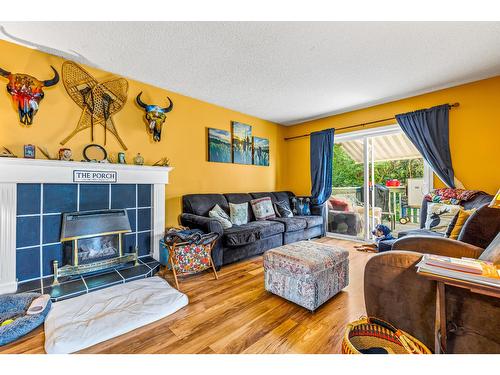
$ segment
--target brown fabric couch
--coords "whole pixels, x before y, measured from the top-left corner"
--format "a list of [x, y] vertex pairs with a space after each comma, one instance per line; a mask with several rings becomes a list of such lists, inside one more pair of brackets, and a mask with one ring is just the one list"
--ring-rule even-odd
[[[471, 244], [445, 238], [419, 236], [402, 238], [395, 243], [392, 251], [377, 254], [370, 259], [366, 265], [364, 277], [364, 291], [367, 314], [389, 321], [397, 327], [406, 331], [418, 338], [433, 351], [434, 348], [435, 303], [436, 297], [435, 283], [417, 275], [415, 267], [424, 252], [445, 256], [478, 258], [484, 250]], [[448, 353], [500, 353], [500, 299], [476, 294], [464, 289], [446, 286], [447, 330], [447, 343]]]

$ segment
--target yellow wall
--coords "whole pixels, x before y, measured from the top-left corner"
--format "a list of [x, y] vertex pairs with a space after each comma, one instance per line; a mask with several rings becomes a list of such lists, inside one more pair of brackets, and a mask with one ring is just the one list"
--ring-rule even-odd
[[[283, 140], [282, 126], [129, 79], [128, 101], [124, 108], [113, 117], [118, 131], [128, 148], [126, 154], [128, 163], [139, 151], [149, 165], [166, 155], [175, 169], [170, 173], [170, 182], [166, 190], [167, 225], [177, 225], [177, 218], [181, 210], [181, 196], [186, 193], [271, 191], [280, 188], [279, 183]], [[61, 146], [59, 142], [75, 128], [81, 111], [68, 95], [62, 83], [44, 90], [45, 96], [32, 125], [27, 127], [20, 124], [10, 96], [5, 90], [6, 79], [0, 76], [0, 146], [6, 146], [18, 155], [22, 155], [24, 144], [33, 144], [46, 147], [54, 155]], [[270, 142], [270, 167], [218, 163], [207, 162], [207, 127], [230, 130], [232, 120], [253, 125], [253, 135], [268, 138]], [[42, 80], [52, 78], [51, 64], [60, 72], [64, 59], [0, 40], [0, 67], [9, 71], [30, 74]], [[142, 100], [151, 103], [166, 104], [166, 95], [174, 101], [174, 110], [168, 114], [163, 129], [161, 142], [155, 144], [146, 130], [143, 120], [144, 111], [135, 104], [134, 100], [139, 91], [144, 91]], [[81, 160], [83, 147], [90, 143], [90, 129], [77, 133], [65, 146], [72, 149], [75, 160]], [[121, 149], [115, 138], [108, 132], [107, 151], [115, 156]], [[107, 72], [85, 67], [99, 81], [114, 76]], [[103, 144], [103, 128], [98, 126], [95, 132], [95, 143]], [[37, 149], [37, 159], [43, 157]]]
[[[355, 124], [391, 117], [398, 114], [446, 103], [460, 102], [460, 107], [450, 111], [450, 144], [452, 160], [456, 177], [469, 189], [479, 189], [494, 194], [500, 186], [500, 75], [493, 78], [388, 103], [312, 121], [289, 127], [285, 131], [285, 136], [289, 137], [329, 128], [339, 128]], [[302, 138], [285, 142], [284, 150], [288, 159], [284, 167], [282, 185], [298, 194], [306, 194], [310, 192], [309, 153], [309, 138]], [[394, 124], [396, 120], [371, 126], [372, 127]], [[436, 187], [444, 186], [436, 177], [434, 183]], [[337, 134], [343, 133], [339, 130]]]
[[[456, 176], [470, 189], [480, 189], [494, 194], [500, 185], [499, 169], [500, 159], [499, 133], [500, 129], [500, 76], [473, 83], [305, 123], [290, 127], [285, 127], [129, 79], [128, 103], [114, 118], [118, 130], [129, 149], [126, 154], [129, 163], [138, 151], [143, 155], [148, 165], [166, 155], [175, 169], [170, 176], [166, 201], [167, 225], [176, 225], [181, 208], [181, 196], [188, 193], [265, 191], [287, 189], [299, 194], [310, 194], [309, 153], [309, 138], [284, 142], [283, 138], [331, 127], [336, 128], [392, 116], [396, 114], [445, 103], [460, 102], [460, 108], [450, 111], [450, 138], [452, 157]], [[61, 147], [59, 142], [76, 127], [81, 111], [67, 94], [61, 81], [57, 86], [45, 89], [46, 95], [31, 127], [19, 125], [17, 114], [9, 95], [0, 87], [0, 144], [12, 149], [17, 155], [22, 155], [22, 146], [29, 143], [47, 147], [53, 155]], [[253, 126], [253, 135], [270, 138], [270, 167], [263, 167], [207, 162], [207, 127], [230, 130], [232, 120], [247, 123]], [[51, 78], [50, 64], [60, 72], [63, 59], [0, 40], [0, 67], [15, 72], [27, 73], [41, 79]], [[144, 91], [143, 100], [163, 105], [168, 94], [176, 107], [167, 117], [160, 143], [154, 143], [145, 129], [142, 110], [133, 101], [139, 91]], [[90, 143], [90, 131], [86, 130], [76, 135], [65, 145], [73, 150], [75, 160], [80, 160], [83, 147]], [[121, 150], [114, 137], [108, 133], [107, 151], [114, 155]], [[90, 68], [85, 68], [99, 80], [110, 78], [113, 74]], [[95, 143], [103, 143], [103, 130], [97, 127]], [[8, 82], [0, 76], [0, 85]], [[435, 186], [443, 186], [436, 179]], [[37, 157], [43, 157], [37, 150]]]

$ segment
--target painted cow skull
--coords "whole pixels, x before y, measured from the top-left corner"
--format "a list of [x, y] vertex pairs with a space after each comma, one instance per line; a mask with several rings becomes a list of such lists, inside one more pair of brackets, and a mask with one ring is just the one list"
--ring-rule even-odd
[[41, 81], [34, 77], [26, 74], [12, 73], [4, 70], [0, 68], [0, 75], [8, 79], [7, 88], [8, 93], [11, 95], [14, 103], [17, 107], [19, 115], [20, 122], [25, 125], [31, 125], [39, 107], [40, 102], [44, 96], [43, 88], [52, 86], [58, 83], [59, 79], [59, 75], [53, 66], [51, 66], [55, 76], [49, 80]]
[[164, 123], [168, 112], [172, 111], [173, 107], [173, 103], [169, 97], [167, 97], [170, 106], [163, 108], [157, 105], [152, 105], [144, 103], [141, 99], [142, 92], [137, 95], [136, 100], [137, 104], [144, 109], [146, 113], [145, 118], [148, 124], [149, 131], [153, 136], [153, 140], [158, 143], [161, 139], [161, 135], [162, 127]]

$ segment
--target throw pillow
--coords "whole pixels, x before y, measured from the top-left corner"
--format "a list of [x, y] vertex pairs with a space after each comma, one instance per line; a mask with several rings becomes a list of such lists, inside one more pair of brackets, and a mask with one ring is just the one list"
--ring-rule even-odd
[[451, 205], [439, 203], [428, 203], [428, 208], [427, 216], [425, 224], [425, 228], [435, 232], [441, 233], [445, 234], [448, 227], [454, 217], [462, 208], [460, 205]]
[[224, 230], [232, 227], [232, 223], [229, 216], [217, 203], [210, 212], [209, 210], [209, 217], [213, 218], [219, 222], [220, 222]]
[[277, 217], [273, 208], [272, 201], [270, 197], [262, 197], [264, 198], [255, 199], [250, 201], [251, 206], [256, 219], [257, 220], [264, 220]]
[[230, 220], [232, 224], [236, 225], [240, 225], [247, 224], [248, 222], [248, 202], [247, 202], [239, 204], [229, 203], [230, 211]]
[[461, 209], [458, 213], [453, 219], [449, 225], [447, 231], [448, 237], [452, 239], [458, 239], [458, 238], [463, 227], [463, 226], [469, 217], [474, 213], [476, 209], [474, 208], [470, 210], [465, 210]]
[[285, 218], [286, 217], [293, 217], [293, 214], [289, 204], [289, 202], [284, 200], [285, 201], [279, 201], [274, 204], [274, 206], [277, 216]]

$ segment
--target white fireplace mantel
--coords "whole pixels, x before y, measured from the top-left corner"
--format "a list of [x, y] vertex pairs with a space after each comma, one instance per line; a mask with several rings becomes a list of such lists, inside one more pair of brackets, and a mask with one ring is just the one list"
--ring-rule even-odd
[[126, 184], [153, 184], [152, 201], [152, 249], [154, 258], [159, 260], [159, 241], [162, 237], [165, 225], [165, 187], [169, 179], [169, 173], [173, 168], [169, 167], [143, 166], [120, 164], [98, 163], [12, 158], [0, 158], [0, 294], [13, 292], [17, 290], [16, 269], [16, 237], [17, 183], [90, 183], [74, 181], [74, 171], [114, 172], [113, 174], [117, 180], [113, 182], [97, 182], [101, 183]]

